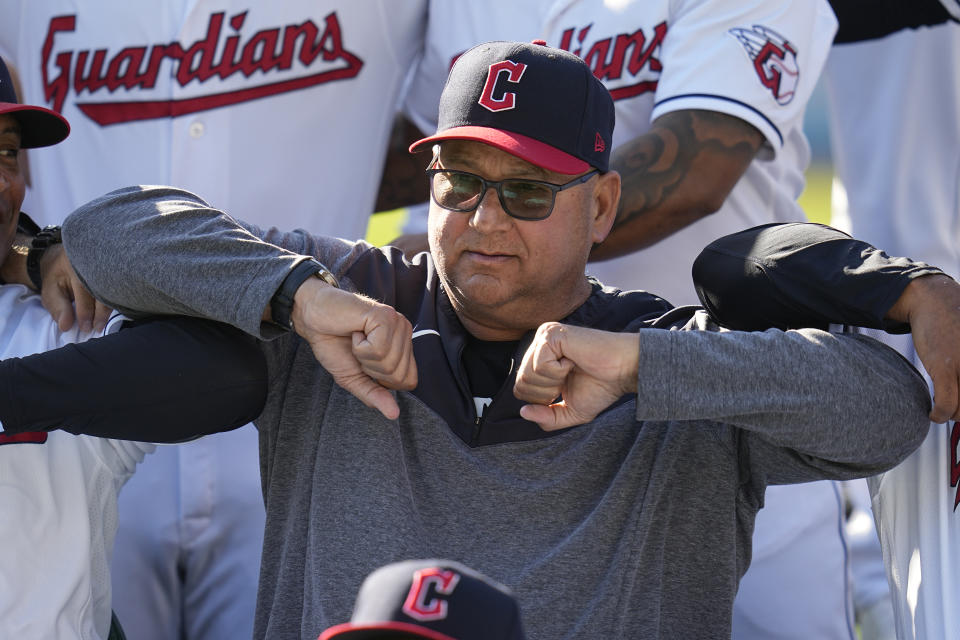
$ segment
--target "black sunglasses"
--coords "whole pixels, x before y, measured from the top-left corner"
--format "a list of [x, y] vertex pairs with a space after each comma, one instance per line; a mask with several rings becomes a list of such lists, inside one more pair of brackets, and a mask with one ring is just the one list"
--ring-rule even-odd
[[473, 212], [479, 205], [488, 189], [495, 188], [504, 211], [512, 217], [523, 220], [540, 220], [548, 218], [553, 210], [556, 194], [561, 191], [586, 182], [600, 171], [595, 169], [566, 183], [559, 185], [543, 181], [523, 179], [510, 179], [498, 181], [491, 181], [469, 172], [439, 168], [430, 168], [425, 171], [429, 177], [432, 198], [442, 208], [457, 212]]

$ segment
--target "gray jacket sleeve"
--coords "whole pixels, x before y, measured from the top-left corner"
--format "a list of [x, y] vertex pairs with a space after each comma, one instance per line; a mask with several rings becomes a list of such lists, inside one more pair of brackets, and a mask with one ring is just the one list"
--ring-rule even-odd
[[367, 245], [311, 235], [302, 230], [286, 233], [272, 229], [267, 231], [240, 222], [215, 209], [193, 194], [172, 187], [138, 187], [119, 189], [78, 208], [63, 223], [63, 244], [78, 275], [98, 299], [132, 317], [157, 314], [174, 314], [203, 317], [230, 324], [260, 338], [280, 336], [280, 329], [260, 321], [264, 310], [290, 269], [308, 256], [315, 256], [338, 276]]
[[720, 329], [702, 310], [678, 330], [647, 330], [639, 332], [640, 350], [637, 409], [638, 420], [707, 420], [732, 426], [729, 442], [754, 477], [767, 485], [831, 477], [842, 478], [870, 475], [889, 469], [918, 447], [928, 431], [930, 403], [927, 387], [919, 373], [895, 351], [865, 336], [829, 333], [814, 329], [786, 331], [743, 332]]

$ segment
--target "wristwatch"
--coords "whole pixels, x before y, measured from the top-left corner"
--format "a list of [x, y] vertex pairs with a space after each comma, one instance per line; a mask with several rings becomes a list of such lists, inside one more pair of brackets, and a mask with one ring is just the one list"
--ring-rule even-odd
[[32, 239], [27, 255], [26, 264], [27, 273], [36, 290], [40, 291], [42, 287], [42, 280], [40, 268], [40, 262], [44, 254], [49, 247], [62, 242], [61, 229], [59, 226], [46, 226], [39, 231]]
[[304, 281], [311, 277], [318, 277], [335, 288], [339, 288], [339, 283], [336, 278], [325, 266], [315, 259], [308, 259], [300, 262], [293, 267], [285, 278], [271, 300], [271, 313], [273, 322], [288, 330], [293, 330], [292, 316], [291, 318], [294, 295]]

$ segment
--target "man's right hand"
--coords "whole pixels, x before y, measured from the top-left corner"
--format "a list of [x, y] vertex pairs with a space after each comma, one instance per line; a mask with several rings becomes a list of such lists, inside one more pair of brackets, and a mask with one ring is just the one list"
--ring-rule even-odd
[[40, 262], [40, 268], [42, 281], [41, 298], [43, 305], [57, 323], [61, 331], [68, 331], [76, 321], [82, 331], [96, 330], [101, 332], [105, 326], [111, 313], [111, 308], [96, 300], [79, 278], [70, 263], [62, 244], [56, 244], [49, 247], [44, 253]]
[[887, 314], [887, 318], [900, 322], [909, 322], [916, 352], [931, 378], [934, 389], [933, 405], [930, 415], [931, 422], [941, 423], [951, 420], [960, 421], [960, 285], [947, 275], [931, 275], [913, 279]]
[[317, 278], [308, 278], [295, 293], [291, 316], [295, 332], [309, 342], [318, 361], [333, 377], [336, 382], [368, 406], [375, 408], [390, 420], [399, 417], [399, 407], [389, 389], [411, 390], [417, 386], [417, 372], [412, 343], [412, 326], [406, 318], [391, 307], [360, 295], [337, 289]]

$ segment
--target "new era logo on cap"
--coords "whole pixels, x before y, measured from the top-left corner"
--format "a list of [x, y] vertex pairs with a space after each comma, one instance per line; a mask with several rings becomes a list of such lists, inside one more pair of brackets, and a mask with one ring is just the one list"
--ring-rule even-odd
[[608, 91], [581, 58], [563, 50], [547, 47], [542, 40], [533, 43], [511, 42], [491, 42], [476, 46], [460, 56], [452, 67], [441, 97], [437, 133], [411, 145], [411, 151], [429, 147], [442, 140], [461, 139], [486, 143], [553, 172], [574, 175], [596, 168], [603, 172], [609, 170], [610, 143], [614, 126], [614, 105]]

